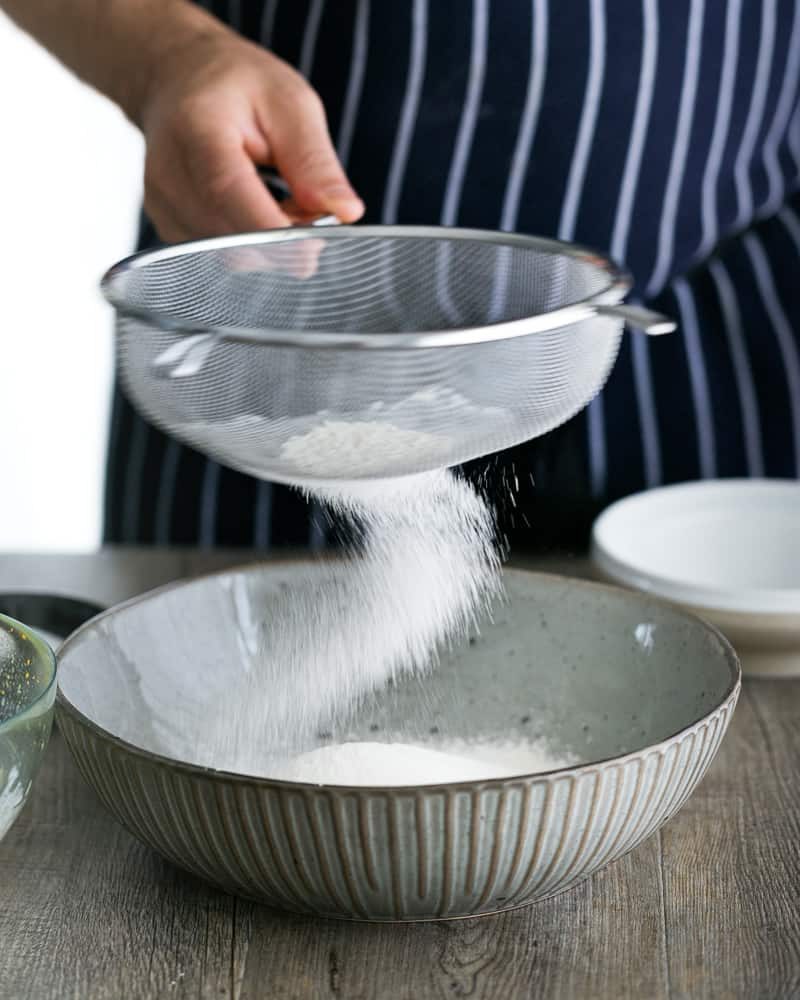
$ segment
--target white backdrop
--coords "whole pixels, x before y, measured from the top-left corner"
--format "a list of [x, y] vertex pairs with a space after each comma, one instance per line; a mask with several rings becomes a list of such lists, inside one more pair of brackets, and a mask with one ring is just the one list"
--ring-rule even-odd
[[2, 155], [0, 159], [0, 288], [2, 292], [0, 374], [0, 432], [4, 444], [0, 480], [0, 550], [81, 550], [95, 548], [100, 538], [104, 458], [112, 367], [111, 316], [97, 293], [97, 280], [108, 265], [129, 252], [134, 242], [141, 183], [142, 145], [140, 137], [115, 107], [82, 85], [0, 14], [0, 120], [2, 124]]

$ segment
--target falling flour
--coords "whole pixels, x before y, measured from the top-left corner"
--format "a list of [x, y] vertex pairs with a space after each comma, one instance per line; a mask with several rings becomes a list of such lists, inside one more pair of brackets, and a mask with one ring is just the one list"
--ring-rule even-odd
[[[502, 593], [501, 563], [496, 544], [494, 513], [470, 483], [446, 470], [396, 479], [349, 481], [310, 491], [311, 496], [339, 516], [354, 520], [363, 530], [363, 544], [346, 559], [309, 564], [293, 585], [271, 597], [264, 620], [243, 624], [243, 654], [254, 661], [242, 680], [228, 695], [225, 710], [211, 719], [202, 763], [237, 772], [316, 783], [361, 784], [414, 784], [497, 776], [499, 764], [477, 751], [350, 740], [320, 747], [320, 732], [335, 732], [390, 683], [405, 677], [425, 678], [442, 651], [460, 643]], [[330, 421], [291, 439], [284, 446], [294, 459], [325, 479], [344, 457], [355, 475], [369, 475], [376, 453], [429, 446], [428, 436], [402, 431], [390, 424]], [[531, 746], [503, 767], [500, 773], [525, 773], [562, 764]]]

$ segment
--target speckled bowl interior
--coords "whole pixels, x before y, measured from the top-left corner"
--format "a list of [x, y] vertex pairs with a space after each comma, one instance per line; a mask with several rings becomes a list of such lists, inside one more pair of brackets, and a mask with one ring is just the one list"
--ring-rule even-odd
[[[544, 739], [556, 754], [567, 753], [588, 764], [663, 741], [704, 716], [723, 700], [734, 682], [729, 653], [719, 635], [688, 616], [647, 598], [537, 574], [507, 573], [508, 603], [495, 609], [495, 623], [482, 623], [470, 640], [424, 677], [407, 677], [377, 690], [364, 691], [356, 702], [326, 706], [304, 727], [309, 687], [294, 665], [276, 665], [264, 692], [264, 759], [284, 750], [302, 751], [345, 739], [414, 743], [433, 748], [457, 741], [475, 742]], [[269, 621], [269, 606], [305, 569], [288, 565], [278, 569], [253, 569], [214, 576], [166, 589], [112, 611], [80, 630], [62, 651], [61, 696], [96, 726], [147, 751], [189, 763], [227, 769], [229, 761], [207, 759], [208, 726], [223, 713], [234, 689], [261, 667], [254, 623]]]
[[0, 840], [5, 835], [24, 805], [48, 742], [51, 729], [56, 691], [55, 679], [56, 667], [54, 654], [46, 643], [26, 626], [13, 619], [0, 614]]
[[[223, 716], [230, 693], [259, 662], [252, 623], [269, 621], [270, 604], [305, 577], [307, 566], [273, 565], [228, 572], [160, 590], [109, 612], [80, 629], [61, 649], [59, 708], [62, 730], [84, 773], [122, 822], [169, 858], [226, 889], [296, 910], [367, 919], [419, 919], [467, 915], [517, 905], [561, 890], [632, 847], [672, 815], [699, 781], [719, 746], [739, 691], [739, 667], [732, 649], [714, 629], [678, 610], [636, 593], [516, 570], [506, 573], [508, 602], [424, 678], [406, 677], [338, 705], [332, 717], [323, 703], [308, 713], [309, 676], [273, 668], [261, 736], [264, 768], [229, 774], [224, 760], [208, 760], [207, 732]], [[336, 788], [269, 781], [269, 760], [288, 749], [302, 751], [350, 739], [409, 743], [428, 748], [497, 741], [547, 746], [552, 753], [570, 756], [571, 767], [547, 774], [414, 788]]]

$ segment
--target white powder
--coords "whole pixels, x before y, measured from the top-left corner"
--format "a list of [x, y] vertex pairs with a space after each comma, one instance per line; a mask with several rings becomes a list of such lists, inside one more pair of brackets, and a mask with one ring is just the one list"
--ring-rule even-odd
[[[362, 550], [335, 564], [310, 564], [296, 583], [270, 600], [264, 621], [248, 622], [242, 644], [243, 656], [253, 661], [209, 725], [208, 740], [198, 750], [199, 762], [242, 773], [318, 783], [359, 784], [416, 784], [524, 773], [562, 765], [535, 746], [520, 747], [516, 758], [504, 763], [468, 746], [463, 753], [445, 746], [350, 742], [319, 747], [319, 731], [334, 731], [389, 682], [411, 674], [422, 677], [435, 667], [439, 651], [461, 641], [502, 591], [500, 559], [495, 545], [493, 512], [470, 484], [449, 472], [442, 470], [399, 479], [344, 482], [311, 493], [341, 515], [355, 518], [366, 530]], [[328, 421], [286, 442], [283, 449], [316, 477], [327, 478], [345, 459], [354, 475], [368, 475], [378, 455], [429, 446], [431, 435], [405, 431], [390, 424]]]
[[417, 786], [441, 783], [485, 780], [542, 772], [567, 766], [573, 762], [572, 757], [555, 755], [546, 748], [534, 745], [505, 747], [459, 745], [455, 753], [450, 747], [433, 749], [411, 744], [398, 743], [358, 742], [354, 741], [320, 748], [300, 754], [273, 765], [269, 773], [274, 779], [319, 784], [333, 784], [359, 786]]
[[404, 464], [410, 456], [425, 466], [431, 461], [446, 461], [451, 442], [449, 438], [398, 427], [393, 424], [362, 421], [352, 422], [325, 420], [306, 434], [291, 436], [281, 448], [281, 457], [294, 467], [313, 471], [316, 479], [337, 479], [344, 468], [350, 476], [365, 477], [382, 474], [387, 465]]
[[442, 782], [489, 779], [497, 773], [493, 766], [480, 760], [407, 744], [385, 744], [374, 742], [347, 742], [342, 744], [322, 747], [300, 754], [274, 765], [269, 772], [274, 779], [321, 784], [384, 786], [433, 784]]
[[500, 560], [494, 544], [494, 523], [491, 511], [468, 483], [443, 470], [387, 484], [341, 485], [316, 494], [323, 502], [364, 523], [365, 537], [362, 550], [334, 564], [310, 562], [291, 587], [271, 598], [263, 620], [251, 624], [241, 652], [253, 660], [253, 668], [242, 672], [223, 709], [210, 723], [208, 740], [200, 750], [212, 766], [255, 774], [263, 773], [266, 759], [281, 751], [302, 751], [314, 746], [317, 731], [332, 729], [390, 681], [410, 672], [423, 676], [435, 662], [438, 651], [463, 639], [478, 617], [501, 592]]
[[476, 405], [458, 392], [436, 384], [388, 404], [379, 401], [349, 413], [323, 409], [313, 414], [273, 419], [242, 412], [223, 420], [177, 424], [175, 430], [182, 438], [236, 462], [243, 468], [269, 479], [275, 475], [300, 482], [311, 479], [359, 480], [368, 477], [394, 475], [415, 469], [445, 468], [455, 462], [472, 427], [482, 441], [504, 437], [511, 417], [507, 410], [497, 407]]

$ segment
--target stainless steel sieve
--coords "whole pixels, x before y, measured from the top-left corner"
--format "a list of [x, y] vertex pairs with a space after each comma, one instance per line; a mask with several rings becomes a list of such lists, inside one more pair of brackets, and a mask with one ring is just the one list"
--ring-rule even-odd
[[[334, 481], [396, 477], [459, 464], [546, 433], [579, 412], [602, 387], [613, 365], [625, 324], [653, 335], [668, 332], [675, 324], [662, 316], [623, 303], [631, 279], [606, 258], [575, 245], [515, 234], [451, 228], [404, 226], [312, 226], [194, 242], [138, 254], [114, 266], [103, 279], [102, 290], [117, 312], [117, 355], [122, 384], [135, 406], [157, 426], [220, 462], [265, 479], [303, 485]], [[348, 434], [344, 424], [383, 428], [383, 436], [356, 436], [341, 451], [334, 444]], [[316, 448], [301, 447], [322, 429]], [[383, 448], [394, 432], [399, 445]]]

